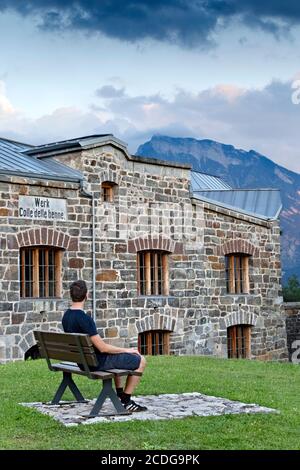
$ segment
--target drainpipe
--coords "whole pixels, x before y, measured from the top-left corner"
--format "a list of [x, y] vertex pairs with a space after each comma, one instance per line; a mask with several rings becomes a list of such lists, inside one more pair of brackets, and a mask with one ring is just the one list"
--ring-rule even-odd
[[83, 180], [80, 180], [80, 195], [81, 195], [88, 198], [92, 200], [92, 293], [92, 306], [93, 304], [92, 313], [92, 317], [95, 322], [96, 320], [96, 264], [95, 241], [95, 201], [94, 194], [92, 193], [87, 192], [84, 188], [83, 184]]

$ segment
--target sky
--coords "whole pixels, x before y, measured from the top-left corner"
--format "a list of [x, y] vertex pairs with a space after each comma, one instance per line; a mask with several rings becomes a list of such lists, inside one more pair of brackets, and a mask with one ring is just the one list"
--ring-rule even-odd
[[254, 149], [293, 171], [300, 172], [299, 144], [300, 126], [300, 2], [295, 0], [113, 0], [0, 0], [0, 136], [24, 142], [38, 144], [91, 134], [111, 133], [128, 143], [129, 149], [133, 154], [138, 146], [157, 134], [215, 140], [247, 150]]

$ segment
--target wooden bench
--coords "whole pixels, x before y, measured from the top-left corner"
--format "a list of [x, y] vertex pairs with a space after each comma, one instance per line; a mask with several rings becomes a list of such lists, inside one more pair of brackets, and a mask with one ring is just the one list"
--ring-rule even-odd
[[[87, 402], [82, 395], [72, 377], [72, 373], [88, 377], [93, 380], [101, 380], [103, 385], [98, 397], [88, 417], [99, 416], [106, 398], [110, 399], [116, 412], [109, 415], [130, 414], [123, 406], [112, 385], [112, 381], [114, 377], [133, 375], [140, 376], [142, 373], [129, 370], [114, 369], [105, 371], [91, 371], [90, 367], [97, 366], [97, 359], [93, 345], [89, 336], [84, 334], [44, 332], [35, 330], [34, 335], [42, 358], [46, 359], [49, 369], [54, 372], [63, 372], [63, 378], [50, 404], [58, 405], [67, 387], [68, 387], [74, 396], [77, 402]], [[51, 360], [58, 360], [63, 362], [52, 363]], [[78, 367], [78, 364], [82, 365], [82, 369]]]

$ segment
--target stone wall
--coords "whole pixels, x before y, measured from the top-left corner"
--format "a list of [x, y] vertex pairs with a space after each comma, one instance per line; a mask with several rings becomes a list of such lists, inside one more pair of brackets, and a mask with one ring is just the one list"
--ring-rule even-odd
[[[205, 220], [204, 243], [205, 258], [203, 274], [204, 311], [211, 320], [211, 329], [214, 335], [207, 334], [207, 342], [210, 346], [210, 352], [226, 357], [227, 339], [226, 331], [228, 327], [237, 324], [252, 324], [251, 341], [251, 356], [260, 359], [286, 359], [286, 337], [284, 315], [282, 305], [281, 270], [280, 257], [280, 229], [278, 221], [267, 222], [225, 209], [218, 209], [210, 204], [205, 204]], [[250, 255], [249, 267], [250, 275], [250, 294], [238, 295], [228, 294], [226, 290], [225, 267], [225, 254], [240, 252]]]
[[[1, 176], [0, 187], [0, 295], [0, 361], [4, 362], [14, 359], [23, 359], [26, 352], [34, 344], [33, 329], [41, 327], [46, 330], [60, 328], [62, 312], [69, 306], [68, 291], [70, 281], [82, 277], [86, 277], [86, 270], [91, 267], [90, 252], [90, 214], [89, 201], [79, 196], [79, 184], [40, 180], [30, 180], [19, 177], [9, 177]], [[64, 253], [62, 267], [62, 290], [63, 294], [61, 299], [20, 299], [20, 275], [19, 268], [20, 248], [27, 246], [39, 246], [49, 245], [62, 249]], [[67, 198], [67, 203], [68, 222], [33, 221], [18, 216], [18, 201], [19, 195]], [[91, 307], [89, 301], [87, 308]]]
[[[300, 359], [299, 355], [297, 355], [296, 351], [300, 346], [300, 302], [297, 303], [295, 302], [284, 303], [284, 306], [286, 317], [287, 345], [289, 354], [289, 359], [290, 361], [294, 359], [292, 356], [294, 354], [296, 359], [298, 360]], [[297, 340], [298, 344], [293, 343]]]
[[[86, 180], [85, 189], [94, 195], [95, 203], [96, 267], [96, 324], [102, 337], [113, 344], [127, 347], [137, 346], [138, 334], [151, 329], [170, 331], [170, 349], [172, 354], [201, 354], [227, 357], [227, 327], [242, 323], [252, 324], [252, 357], [267, 359], [283, 359], [286, 355], [285, 328], [281, 305], [280, 252], [279, 222], [265, 222], [192, 199], [190, 193], [189, 169], [166, 165], [154, 165], [138, 159], [128, 159], [120, 149], [108, 145], [74, 153], [57, 156], [58, 160], [82, 172]], [[38, 327], [49, 329], [59, 328], [62, 315], [69, 302], [68, 287], [73, 280], [83, 278], [92, 288], [92, 264], [91, 199], [83, 197], [78, 184], [3, 177], [0, 183], [1, 198], [0, 203], [0, 360], [22, 359], [25, 353], [33, 344], [32, 330]], [[32, 244], [54, 244], [64, 250], [62, 276], [62, 299], [20, 299], [19, 272], [19, 251], [22, 246]], [[139, 296], [137, 288], [137, 252], [144, 249], [161, 249], [169, 253], [169, 267], [170, 289], [168, 296], [153, 297]], [[69, 218], [66, 222], [55, 222], [23, 220], [18, 217], [18, 194], [66, 198]], [[250, 278], [251, 294], [234, 296], [226, 293], [224, 254], [241, 250], [251, 255]], [[105, 181], [115, 182], [113, 202], [103, 202], [100, 184]], [[86, 307], [90, 314], [92, 306], [90, 299]]]

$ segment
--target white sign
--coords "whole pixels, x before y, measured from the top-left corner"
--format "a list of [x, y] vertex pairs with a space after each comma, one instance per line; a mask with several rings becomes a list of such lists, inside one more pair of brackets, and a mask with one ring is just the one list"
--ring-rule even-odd
[[64, 199], [52, 198], [36, 196], [19, 196], [19, 217], [29, 219], [47, 220], [54, 221], [67, 221], [67, 213], [66, 200]]

